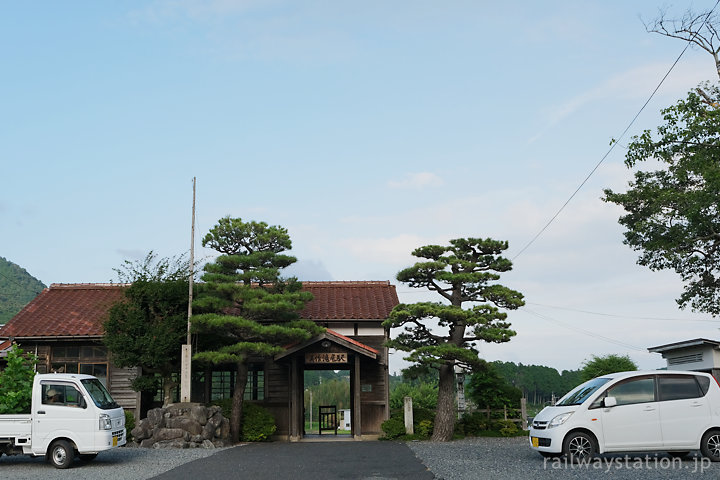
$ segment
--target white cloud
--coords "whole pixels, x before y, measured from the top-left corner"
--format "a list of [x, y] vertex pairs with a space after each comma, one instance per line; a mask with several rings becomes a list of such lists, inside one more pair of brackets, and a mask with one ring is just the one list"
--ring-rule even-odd
[[421, 172], [408, 174], [401, 180], [393, 181], [395, 180], [388, 181], [387, 185], [392, 188], [405, 189], [420, 189], [428, 187], [439, 187], [445, 184], [444, 180], [439, 176], [430, 172]]

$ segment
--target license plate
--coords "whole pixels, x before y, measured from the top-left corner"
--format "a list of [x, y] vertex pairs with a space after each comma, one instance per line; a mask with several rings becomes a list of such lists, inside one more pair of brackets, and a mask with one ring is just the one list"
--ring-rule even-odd
[[539, 438], [537, 437], [531, 437], [531, 443], [533, 447], [539, 447]]

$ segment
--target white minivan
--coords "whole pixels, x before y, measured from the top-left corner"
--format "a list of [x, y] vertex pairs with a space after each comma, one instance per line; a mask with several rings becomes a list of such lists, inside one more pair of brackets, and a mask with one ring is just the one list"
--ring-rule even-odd
[[720, 387], [714, 377], [706, 373], [682, 371], [661, 371], [641, 372], [635, 371], [609, 374], [585, 382], [560, 399], [555, 405], [546, 407], [534, 418], [529, 433], [531, 447], [546, 457], [564, 455], [572, 461], [587, 461], [597, 454], [614, 452], [666, 451], [676, 457], [686, 456], [691, 450], [700, 450], [710, 461], [720, 461]]

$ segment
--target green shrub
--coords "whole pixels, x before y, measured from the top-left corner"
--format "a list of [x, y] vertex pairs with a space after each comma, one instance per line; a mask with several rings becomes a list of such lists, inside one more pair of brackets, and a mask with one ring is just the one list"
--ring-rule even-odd
[[131, 432], [135, 427], [135, 418], [132, 412], [128, 410], [124, 410], [125, 418], [126, 438], [128, 442], [132, 441], [132, 436]]
[[495, 422], [493, 429], [499, 432], [502, 436], [507, 437], [515, 436], [518, 432], [518, 428], [515, 422], [508, 420], [499, 420]]
[[254, 442], [267, 441], [272, 434], [276, 431], [275, 419], [266, 409], [259, 405], [247, 402], [243, 406], [243, 416], [241, 440], [244, 441]]
[[385, 439], [395, 439], [402, 436], [406, 434], [406, 431], [402, 414], [400, 415], [393, 415], [387, 420], [382, 423], [381, 427], [385, 435], [384, 436]]
[[423, 408], [413, 408], [413, 426], [415, 434], [411, 436], [406, 433], [403, 410], [392, 410], [390, 418], [381, 424], [381, 428], [385, 434], [383, 439], [388, 440], [401, 438], [407, 440], [419, 438], [426, 438], [431, 435], [434, 427], [434, 421], [435, 413], [431, 410]]
[[488, 430], [487, 418], [485, 413], [477, 412], [465, 413], [456, 425], [456, 432], [469, 436], [478, 436], [483, 431]]
[[434, 426], [433, 422], [430, 420], [422, 420], [415, 428], [415, 433], [422, 437], [431, 437]]

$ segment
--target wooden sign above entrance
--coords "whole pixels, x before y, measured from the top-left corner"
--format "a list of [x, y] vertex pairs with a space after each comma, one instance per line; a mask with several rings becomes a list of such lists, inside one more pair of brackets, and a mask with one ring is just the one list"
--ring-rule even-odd
[[347, 363], [347, 353], [325, 352], [320, 353], [305, 353], [305, 364], [314, 364], [337, 363]]

